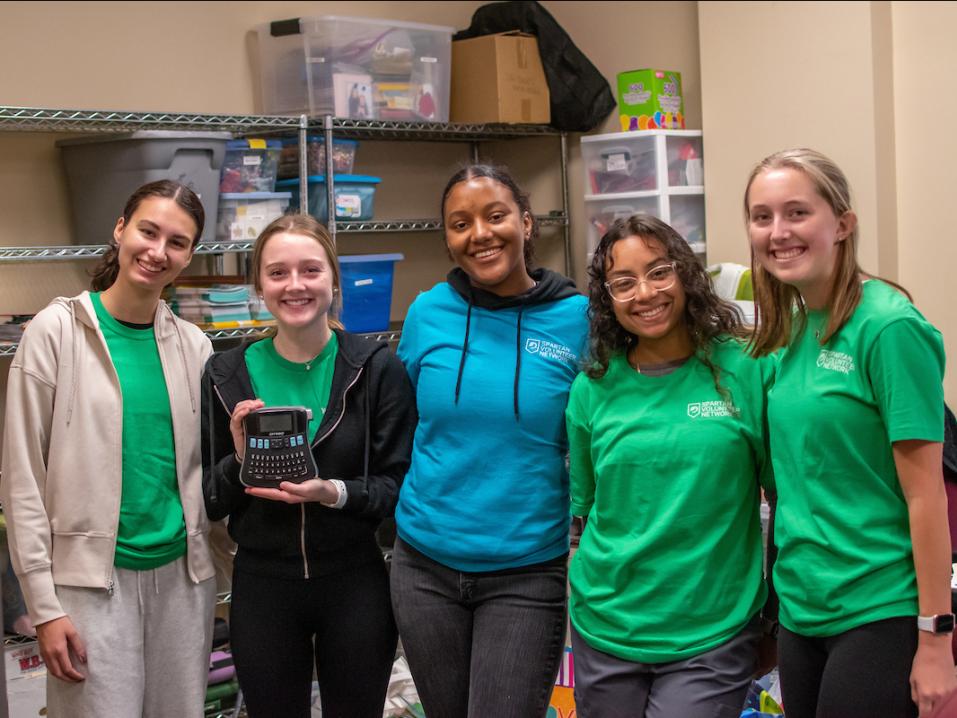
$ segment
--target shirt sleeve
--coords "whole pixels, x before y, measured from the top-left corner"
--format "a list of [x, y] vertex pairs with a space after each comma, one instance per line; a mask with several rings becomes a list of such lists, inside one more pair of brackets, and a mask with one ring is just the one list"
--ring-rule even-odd
[[912, 439], [943, 442], [943, 417], [944, 397], [942, 384], [945, 364], [945, 357], [941, 333], [926, 321], [916, 317], [903, 317], [890, 323], [882, 329], [866, 359], [868, 374], [890, 442]]
[[402, 332], [396, 353], [404, 366], [414, 389], [417, 387], [419, 368], [418, 330], [416, 302], [414, 301], [409, 308], [403, 325]]
[[586, 407], [587, 383], [588, 379], [586, 375], [580, 374], [572, 386], [566, 411], [566, 426], [569, 444], [569, 473], [572, 516], [588, 516], [594, 503], [595, 491], [595, 480], [591, 452], [591, 424]]

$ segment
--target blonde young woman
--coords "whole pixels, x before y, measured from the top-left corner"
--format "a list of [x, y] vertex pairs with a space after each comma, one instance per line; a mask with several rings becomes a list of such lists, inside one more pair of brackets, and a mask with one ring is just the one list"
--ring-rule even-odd
[[[204, 377], [204, 486], [207, 509], [212, 520], [228, 517], [229, 533], [239, 546], [234, 563], [230, 620], [231, 643], [238, 677], [251, 718], [304, 718], [310, 715], [313, 669], [317, 672], [323, 715], [332, 718], [381, 718], [397, 641], [385, 564], [374, 533], [380, 521], [394, 511], [400, 483], [409, 465], [415, 421], [414, 397], [407, 374], [387, 345], [347, 333], [335, 319], [341, 288], [339, 267], [330, 236], [323, 226], [308, 215], [289, 215], [273, 221], [258, 238], [251, 262], [255, 285], [279, 325], [274, 336], [212, 356]], [[301, 405], [313, 410], [308, 432], [319, 476], [299, 484], [283, 482], [276, 488], [245, 488], [238, 477], [245, 452], [243, 418], [258, 407]]]
[[775, 539], [779, 550], [773, 578], [780, 600], [779, 651], [783, 696], [788, 718], [926, 715], [955, 685], [951, 648], [950, 549], [942, 468], [944, 351], [940, 333], [922, 316], [899, 287], [865, 273], [856, 262], [858, 228], [846, 177], [830, 159], [811, 149], [791, 149], [771, 155], [754, 167], [746, 188], [744, 209], [752, 250], [758, 325], [752, 352], [759, 357], [780, 350], [775, 382], [768, 397], [771, 454], [778, 492]]
[[208, 547], [208, 525], [202, 502], [200, 466], [200, 375], [212, 346], [197, 327], [175, 317], [159, 296], [190, 262], [205, 221], [200, 199], [186, 187], [168, 180], [145, 184], [130, 197], [113, 231], [113, 244], [94, 274], [93, 291], [55, 300], [28, 325], [9, 373], [4, 438], [2, 495], [11, 555], [49, 674], [47, 685], [49, 716], [130, 718], [203, 715], [215, 595], [214, 570]]

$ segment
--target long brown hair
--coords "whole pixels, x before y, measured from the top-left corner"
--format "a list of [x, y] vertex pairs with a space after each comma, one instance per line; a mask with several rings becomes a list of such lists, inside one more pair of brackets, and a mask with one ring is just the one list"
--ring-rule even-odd
[[616, 243], [629, 237], [638, 237], [647, 242], [657, 242], [664, 248], [668, 260], [673, 261], [686, 298], [684, 320], [694, 352], [711, 371], [716, 388], [725, 400], [730, 400], [730, 394], [720, 383], [719, 370], [711, 361], [712, 341], [720, 335], [728, 335], [742, 339], [748, 336], [741, 312], [734, 304], [720, 298], [715, 292], [711, 277], [683, 238], [670, 226], [652, 215], [637, 214], [616, 221], [601, 239], [594, 253], [588, 270], [589, 284], [589, 356], [584, 371], [591, 379], [604, 377], [613, 354], [627, 351], [641, 339], [624, 329], [614, 314], [613, 302], [605, 287], [609, 270], [613, 268], [612, 249]]
[[[749, 346], [753, 356], [764, 356], [787, 344], [795, 333], [806, 325], [807, 310], [799, 291], [793, 286], [783, 283], [762, 267], [751, 250], [751, 259], [757, 326]], [[795, 148], [776, 152], [759, 162], [750, 174], [744, 195], [744, 213], [746, 228], [750, 221], [749, 195], [752, 184], [759, 175], [772, 170], [791, 169], [802, 173], [810, 180], [818, 194], [827, 202], [835, 216], [839, 218], [852, 211], [849, 181], [839, 167], [825, 155], [807, 148]], [[847, 323], [860, 301], [862, 294], [861, 275], [872, 276], [893, 286], [910, 298], [909, 293], [898, 284], [864, 272], [857, 261], [859, 231], [856, 222], [851, 232], [836, 247], [837, 254], [826, 304], [830, 311], [827, 324], [820, 338], [820, 344], [824, 345]]]
[[[199, 197], [187, 186], [171, 180], [159, 180], [141, 186], [129, 197], [123, 211], [124, 227], [128, 225], [142, 202], [151, 197], [171, 199], [192, 218], [197, 228], [192, 240], [192, 250], [196, 247], [203, 232], [205, 221], [205, 213]], [[116, 280], [119, 270], [119, 246], [111, 239], [107, 251], [91, 272], [91, 290], [96, 291], [103, 291], [109, 288]]]
[[333, 281], [333, 301], [327, 316], [327, 323], [331, 329], [343, 329], [342, 325], [338, 318], [341, 307], [341, 271], [332, 238], [325, 226], [309, 214], [288, 214], [273, 220], [260, 234], [255, 243], [251, 261], [251, 270], [255, 290], [261, 294], [263, 290], [261, 278], [262, 256], [265, 246], [271, 238], [278, 234], [285, 233], [306, 236], [312, 238], [323, 248], [328, 259]]

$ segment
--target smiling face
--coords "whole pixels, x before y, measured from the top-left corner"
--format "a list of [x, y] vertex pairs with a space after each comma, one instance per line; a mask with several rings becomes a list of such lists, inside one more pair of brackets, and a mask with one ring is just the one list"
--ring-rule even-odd
[[754, 256], [763, 268], [781, 282], [796, 287], [810, 309], [824, 308], [829, 296], [840, 244], [848, 238], [856, 226], [856, 215], [849, 211], [838, 217], [831, 206], [819, 192], [807, 174], [794, 168], [786, 167], [766, 171], [757, 175], [750, 186], [747, 197], [749, 238]]
[[[675, 276], [675, 283], [669, 288], [660, 291], [647, 281], [639, 283], [634, 297], [630, 301], [613, 302], [613, 310], [618, 323], [628, 332], [639, 338], [639, 345], [648, 350], [653, 350], [660, 360], [678, 359], [688, 355], [691, 345], [684, 317], [686, 302], [685, 292], [680, 278]], [[662, 244], [655, 239], [631, 235], [620, 239], [611, 247], [605, 273], [608, 282], [625, 277], [643, 280], [651, 269], [669, 264], [672, 260]]]
[[286, 232], [281, 232], [269, 237], [263, 248], [260, 261], [259, 283], [266, 308], [276, 317], [280, 329], [302, 329], [310, 327], [319, 322], [325, 324], [334, 296], [334, 274], [327, 253], [315, 238], [305, 235]]
[[118, 248], [118, 265], [117, 283], [135, 291], [158, 295], [166, 285], [175, 280], [191, 260], [198, 228], [192, 217], [172, 199], [150, 195], [142, 200], [127, 223], [122, 216], [117, 222], [113, 236]]
[[444, 208], [444, 219], [447, 245], [453, 261], [469, 275], [472, 284], [501, 296], [515, 296], [525, 291], [535, 284], [527, 272], [524, 255], [524, 245], [532, 227], [532, 216], [521, 210], [508, 187], [488, 177], [476, 177], [455, 184], [446, 197]]

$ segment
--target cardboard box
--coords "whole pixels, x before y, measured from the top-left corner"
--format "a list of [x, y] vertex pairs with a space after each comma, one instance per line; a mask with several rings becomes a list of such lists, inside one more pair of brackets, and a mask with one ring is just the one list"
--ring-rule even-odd
[[642, 69], [619, 73], [617, 77], [618, 99], [618, 107], [622, 131], [628, 131], [652, 129], [685, 129], [681, 76], [679, 72], [650, 69]]
[[537, 39], [529, 34], [513, 31], [452, 42], [452, 66], [450, 122], [463, 124], [482, 123], [521, 123], [546, 124], [550, 122], [550, 96], [539, 53]]

